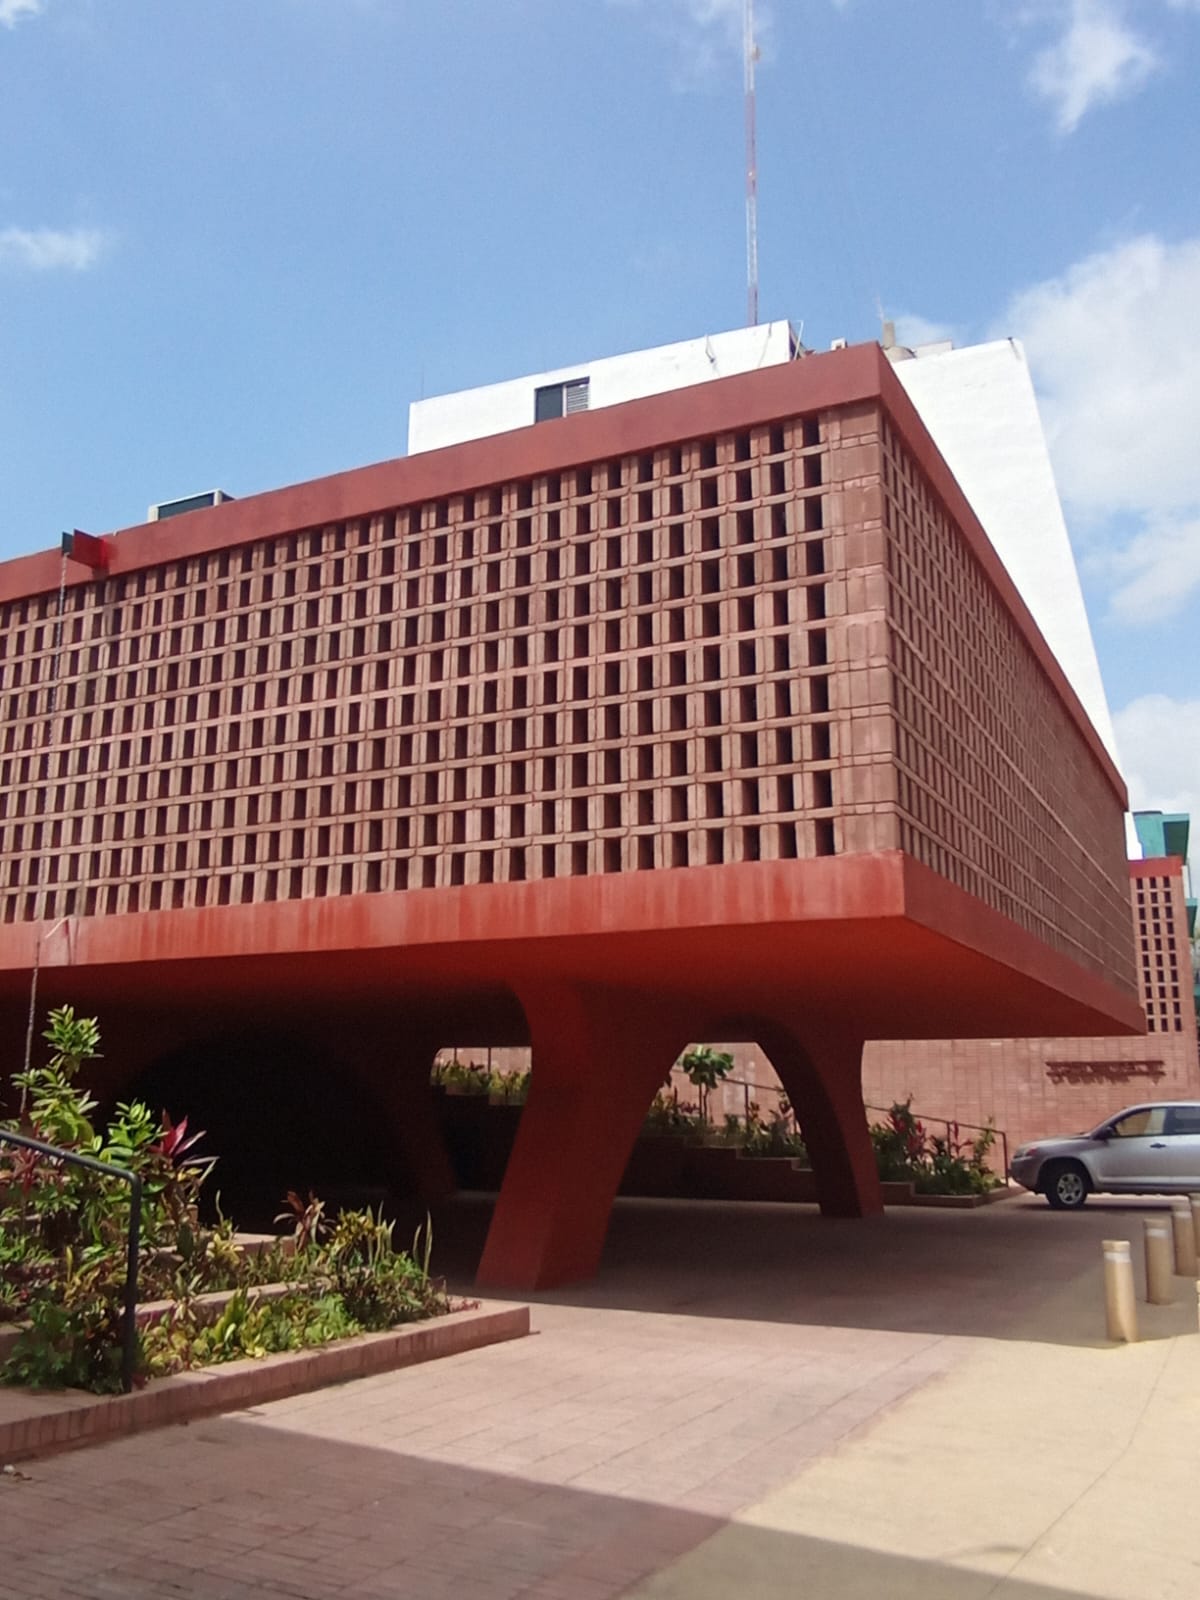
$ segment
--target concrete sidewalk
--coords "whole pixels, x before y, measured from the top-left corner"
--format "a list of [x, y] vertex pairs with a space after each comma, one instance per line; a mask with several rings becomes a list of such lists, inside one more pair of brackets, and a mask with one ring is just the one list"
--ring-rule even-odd
[[[1114, 1348], [1104, 1342], [1098, 1242], [1107, 1235], [1140, 1241], [1143, 1207], [1089, 1206], [1082, 1216], [1060, 1216], [1029, 1200], [972, 1213], [902, 1212], [868, 1224], [827, 1224], [807, 1208], [622, 1204], [599, 1282], [534, 1304], [539, 1337], [22, 1467], [23, 1477], [0, 1477], [0, 1600], [138, 1600], [169, 1595], [238, 1600], [254, 1595], [371, 1600], [615, 1600], [616, 1596], [916, 1600], [1193, 1599], [1200, 1590], [1200, 1539], [1194, 1534], [1200, 1364], [1194, 1291], [1180, 1282], [1175, 1306], [1143, 1309], [1146, 1343]], [[468, 1254], [484, 1219], [467, 1206], [458, 1218], [459, 1244]], [[439, 1226], [441, 1247], [453, 1256], [456, 1225]]]
[[1200, 1528], [1195, 1509], [1200, 1470], [1200, 1338], [1193, 1334], [1117, 1349], [1078, 1349], [1031, 1340], [981, 1343], [946, 1375], [918, 1390], [787, 1483], [737, 1513], [730, 1524], [630, 1594], [649, 1600], [725, 1600], [734, 1593], [762, 1597], [801, 1594], [834, 1600], [1046, 1600], [1067, 1595], [1109, 1600], [1193, 1600], [1200, 1591]]

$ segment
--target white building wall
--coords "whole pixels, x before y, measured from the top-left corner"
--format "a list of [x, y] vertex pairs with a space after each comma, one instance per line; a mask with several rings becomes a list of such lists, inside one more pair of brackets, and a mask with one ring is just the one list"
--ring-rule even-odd
[[893, 363], [896, 373], [985, 530], [1109, 752], [1117, 759], [1112, 723], [1078, 577], [1024, 351], [1017, 340], [1002, 340], [956, 350], [940, 346]]
[[785, 320], [637, 352], [580, 363], [548, 372], [414, 402], [409, 411], [408, 451], [410, 455], [524, 427], [534, 424], [534, 395], [537, 388], [584, 378], [589, 380], [589, 406], [592, 410], [786, 362], [791, 358], [794, 335]]

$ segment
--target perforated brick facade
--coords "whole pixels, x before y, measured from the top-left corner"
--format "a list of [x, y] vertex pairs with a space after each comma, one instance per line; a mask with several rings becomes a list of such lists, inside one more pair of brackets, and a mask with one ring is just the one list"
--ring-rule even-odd
[[0, 614], [6, 921], [469, 884], [828, 853], [836, 848], [828, 587], [832, 554], [823, 527], [823, 451], [815, 417], [502, 485], [153, 567], [67, 591], [59, 690], [52, 712], [57, 596], [10, 601]]
[[1093, 971], [1129, 981], [1118, 803], [1084, 734], [920, 464], [877, 404], [822, 409], [511, 479], [175, 559], [168, 527], [155, 563], [67, 587], [61, 620], [55, 591], [7, 599], [0, 610], [0, 914], [7, 923], [604, 874], [902, 849]]
[[1088, 778], [1093, 758], [1078, 738], [1053, 687], [1035, 663], [1013, 617], [976, 563], [914, 458], [885, 419], [882, 426], [882, 460], [896, 720], [900, 847], [1076, 959], [1128, 972], [1127, 885], [1123, 839], [1113, 831], [1111, 804]]
[[1149, 1033], [1195, 1036], [1194, 997], [1183, 880], [1179, 862], [1171, 860], [1137, 863], [1132, 869], [1133, 909], [1140, 961], [1141, 995]]

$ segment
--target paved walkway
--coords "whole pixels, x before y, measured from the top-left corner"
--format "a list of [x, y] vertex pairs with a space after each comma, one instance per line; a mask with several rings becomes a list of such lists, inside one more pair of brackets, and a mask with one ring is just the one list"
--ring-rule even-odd
[[[1097, 1262], [1101, 1237], [1140, 1237], [1143, 1208], [1099, 1203], [1075, 1218], [1023, 1200], [972, 1213], [902, 1211], [870, 1224], [825, 1224], [810, 1209], [622, 1203], [601, 1280], [585, 1290], [538, 1301], [534, 1338], [211, 1421], [29, 1464], [0, 1480], [0, 1599], [292, 1596], [430, 1600], [610, 1600], [708, 1600], [803, 1595], [806, 1600], [1080, 1600], [1192, 1600], [1200, 1590], [1200, 1542], [1194, 1510], [1200, 1435], [1200, 1348], [1194, 1299], [1142, 1310], [1147, 1341], [1129, 1349], [1104, 1344]], [[472, 1247], [482, 1218], [466, 1207], [440, 1229], [443, 1262]]]

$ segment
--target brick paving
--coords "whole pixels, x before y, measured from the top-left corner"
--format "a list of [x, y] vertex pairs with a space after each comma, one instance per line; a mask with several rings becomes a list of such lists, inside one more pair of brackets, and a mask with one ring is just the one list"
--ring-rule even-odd
[[0, 1520], [25, 1534], [0, 1571], [0, 1596], [296, 1595], [539, 1597], [613, 1596], [698, 1543], [739, 1507], [788, 1475], [951, 1359], [937, 1336], [806, 1329], [801, 1350], [790, 1326], [545, 1306], [537, 1308], [537, 1338], [404, 1372], [25, 1467], [28, 1479], [4, 1483]]
[[[435, 1600], [607, 1600], [637, 1586], [701, 1544], [739, 1510], [769, 1494], [982, 1346], [985, 1332], [1006, 1334], [1016, 1298], [1023, 1311], [1087, 1267], [1112, 1215], [1064, 1219], [1018, 1203], [972, 1214], [924, 1213], [853, 1228], [821, 1223], [808, 1209], [622, 1206], [600, 1283], [534, 1306], [535, 1337], [183, 1427], [26, 1464], [0, 1481], [0, 1600], [125, 1600], [176, 1595], [221, 1600], [257, 1595]], [[959, 1271], [958, 1300], [976, 1319], [940, 1317], [954, 1303], [936, 1287]], [[1048, 1335], [1063, 1342], [1087, 1338], [1091, 1323], [1057, 1319]], [[909, 1267], [907, 1282], [883, 1271], [899, 1251]]]

